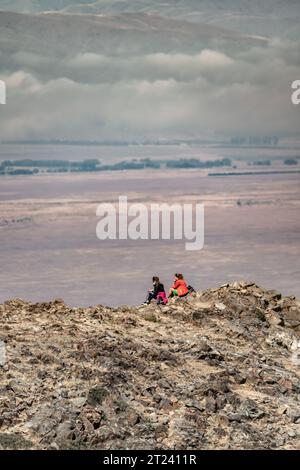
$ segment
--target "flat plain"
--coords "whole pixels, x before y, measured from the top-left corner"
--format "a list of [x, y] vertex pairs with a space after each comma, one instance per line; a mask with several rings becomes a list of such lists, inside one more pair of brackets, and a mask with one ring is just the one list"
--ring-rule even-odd
[[[300, 174], [260, 174], [248, 176], [209, 177], [207, 171], [193, 170], [165, 170], [114, 171], [113, 172], [24, 176], [5, 176], [0, 179], [0, 302], [17, 297], [34, 301], [38, 301], [61, 297], [69, 304], [85, 306], [96, 304], [116, 305], [125, 304], [134, 305], [143, 301], [145, 292], [151, 284], [151, 275], [159, 275], [166, 286], [170, 285], [174, 272], [182, 271], [189, 282], [199, 290], [240, 279], [252, 280], [265, 287], [275, 288], [288, 295], [300, 296], [300, 270], [299, 266], [300, 244]], [[137, 241], [125, 240], [98, 240], [96, 236], [96, 226], [99, 219], [96, 215], [96, 207], [103, 202], [117, 203], [119, 195], [126, 195], [129, 202], [205, 203], [205, 247], [199, 251], [185, 251], [184, 241], [178, 240]], [[285, 170], [278, 162], [276, 167]]]

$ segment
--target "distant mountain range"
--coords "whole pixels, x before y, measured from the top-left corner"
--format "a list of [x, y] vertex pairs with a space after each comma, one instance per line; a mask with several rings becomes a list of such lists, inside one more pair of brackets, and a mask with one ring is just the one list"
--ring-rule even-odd
[[51, 13], [43, 14], [25, 14], [6, 12], [0, 12], [0, 42], [3, 55], [22, 49], [28, 53], [35, 53], [61, 57], [69, 56], [83, 52], [119, 55], [120, 50], [134, 54], [148, 54], [158, 52], [195, 53], [204, 48], [215, 48], [217, 45], [219, 50], [238, 49], [251, 46], [264, 46], [268, 40], [254, 37], [229, 30], [220, 26], [193, 23], [183, 20], [168, 18], [146, 13], [120, 13], [108, 16]]
[[295, 38], [300, 37], [300, 0], [229, 0], [225, 2], [221, 0], [170, 0], [166, 2], [158, 0], [99, 0], [95, 1], [85, 0], [78, 1], [72, 0], [0, 0], [0, 10], [20, 12], [28, 12], [35, 13], [49, 11], [58, 11], [66, 13], [106, 14], [135, 13], [148, 13], [177, 19], [203, 23], [219, 26], [241, 32], [245, 34], [265, 36], [277, 36]]

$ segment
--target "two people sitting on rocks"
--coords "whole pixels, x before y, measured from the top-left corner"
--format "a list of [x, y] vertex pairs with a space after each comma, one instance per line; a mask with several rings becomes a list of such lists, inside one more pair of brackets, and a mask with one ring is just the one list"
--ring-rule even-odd
[[175, 273], [173, 283], [169, 291], [167, 297], [165, 291], [164, 286], [160, 281], [159, 277], [153, 276], [152, 280], [153, 284], [153, 288], [149, 290], [145, 304], [150, 304], [152, 300], [156, 300], [157, 304], [162, 304], [166, 305], [168, 303], [168, 299], [174, 297], [184, 297], [188, 294], [194, 291], [193, 287], [187, 284], [184, 279], [183, 274], [179, 273]]

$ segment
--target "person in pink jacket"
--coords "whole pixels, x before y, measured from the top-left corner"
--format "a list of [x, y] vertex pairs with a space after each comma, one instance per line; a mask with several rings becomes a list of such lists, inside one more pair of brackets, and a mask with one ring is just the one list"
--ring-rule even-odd
[[149, 290], [145, 304], [150, 304], [152, 300], [156, 300], [157, 304], [167, 304], [168, 300], [168, 299], [165, 292], [164, 286], [160, 281], [159, 277], [155, 276], [154, 275], [152, 279], [153, 283], [153, 288]]

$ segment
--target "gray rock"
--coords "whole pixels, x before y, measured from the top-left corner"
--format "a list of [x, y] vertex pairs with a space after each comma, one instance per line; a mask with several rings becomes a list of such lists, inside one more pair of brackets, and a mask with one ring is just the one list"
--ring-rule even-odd
[[287, 414], [291, 422], [296, 424], [300, 423], [300, 408], [298, 409], [294, 408], [290, 408], [287, 410]]
[[[278, 294], [270, 293], [251, 283], [244, 282], [207, 290], [185, 300], [171, 302], [163, 311], [154, 307], [142, 312], [125, 306], [121, 309], [97, 306], [88, 308], [69, 308], [61, 302], [26, 303], [19, 300], [0, 305], [1, 321], [5, 327], [2, 334], [9, 347], [10, 368], [1, 367], [0, 401], [0, 427], [4, 434], [15, 434], [16, 429], [21, 430], [20, 435], [31, 442], [33, 448], [50, 449], [213, 449], [217, 448], [246, 449], [299, 448], [298, 438], [300, 385], [297, 370], [298, 334], [285, 323], [297, 321], [298, 301], [290, 298], [279, 301]], [[284, 324], [270, 324], [269, 314], [284, 318]], [[155, 312], [156, 322], [145, 321], [143, 317], [146, 312]], [[17, 439], [9, 444], [22, 448], [22, 442]], [[1, 448], [7, 448], [5, 438], [0, 443]]]

